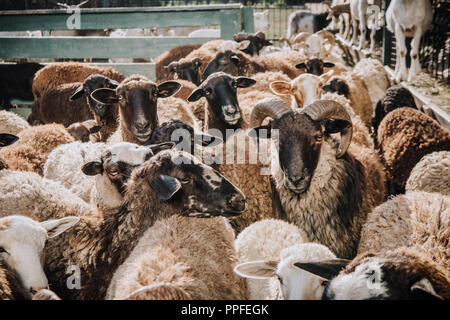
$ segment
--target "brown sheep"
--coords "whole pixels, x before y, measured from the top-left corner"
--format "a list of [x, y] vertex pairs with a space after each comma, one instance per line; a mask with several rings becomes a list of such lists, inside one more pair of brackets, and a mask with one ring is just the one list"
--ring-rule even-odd
[[86, 120], [93, 119], [94, 117], [90, 110], [86, 100], [82, 99], [74, 101], [70, 100], [70, 98], [76, 90], [83, 83], [77, 82], [72, 83], [67, 83], [47, 88], [46, 92], [42, 92], [40, 98], [36, 99], [35, 100], [32, 106], [32, 111], [28, 119], [29, 123], [34, 125], [38, 124], [59, 123], [68, 126], [77, 122], [82, 122]]
[[381, 159], [386, 169], [387, 178], [392, 182], [391, 189], [391, 193], [399, 193], [403, 192], [408, 178], [414, 166], [420, 161], [422, 157], [432, 152], [439, 151], [450, 151], [450, 132], [433, 119], [419, 111], [408, 107], [409, 108], [399, 108], [387, 114], [382, 121], [378, 129], [378, 142], [381, 155]]
[[74, 142], [75, 140], [61, 124], [48, 124], [39, 126], [31, 127], [22, 131], [18, 134], [19, 140], [14, 144], [4, 148], [0, 151], [0, 155], [3, 159], [6, 165], [12, 170], [35, 172], [42, 176], [43, 174], [43, 168], [46, 160], [51, 151], [59, 145], [67, 143]]
[[90, 74], [101, 74], [113, 80], [120, 82], [125, 78], [121, 73], [109, 67], [108, 68], [104, 68], [73, 62], [65, 62], [61, 63], [53, 63], [39, 70], [34, 77], [32, 89], [34, 98], [36, 100], [41, 97], [44, 92], [49, 88], [55, 87], [62, 84], [77, 82], [83, 82]]

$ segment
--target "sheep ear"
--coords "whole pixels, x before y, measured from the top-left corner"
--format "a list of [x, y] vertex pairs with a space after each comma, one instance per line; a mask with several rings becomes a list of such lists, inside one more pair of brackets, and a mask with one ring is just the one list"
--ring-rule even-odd
[[192, 102], [194, 102], [198, 100], [204, 96], [204, 90], [202, 88], [198, 88], [194, 90], [187, 99], [187, 101]]
[[164, 143], [155, 144], [147, 146], [152, 150], [153, 154], [156, 154], [160, 152], [161, 151], [168, 149], [172, 149], [175, 145], [175, 143], [173, 142], [162, 142]]
[[47, 230], [47, 232], [48, 238], [52, 238], [55, 237], [60, 234], [72, 227], [80, 221], [80, 217], [69, 216], [71, 217], [67, 217], [56, 220], [48, 220], [40, 223], [41, 226]]
[[306, 69], [307, 67], [306, 68], [306, 64], [307, 63], [304, 62], [300, 63], [294, 66], [298, 69]]
[[332, 260], [327, 260], [312, 262], [298, 262], [294, 263], [294, 266], [318, 276], [327, 280], [330, 280], [337, 276], [341, 270], [347, 266], [351, 261], [344, 259], [330, 259]]
[[18, 140], [20, 138], [17, 136], [12, 134], [4, 133], [0, 133], [0, 147], [5, 147], [12, 144]]
[[331, 68], [335, 66], [335, 64], [331, 62], [324, 62], [323, 65], [324, 63], [324, 67]]
[[275, 276], [275, 272], [277, 268], [279, 261], [273, 260], [269, 261], [265, 261], [261, 260], [262, 261], [255, 261], [238, 264], [234, 269], [234, 272], [240, 276], [245, 278], [256, 279], [267, 279]]
[[239, 41], [236, 49], [239, 50], [243, 51], [243, 50], [247, 49], [250, 45], [250, 41], [248, 40], [244, 40], [240, 42]]
[[173, 95], [178, 92], [181, 87], [181, 84], [175, 81], [167, 81], [158, 85], [158, 97], [163, 98], [169, 97]]
[[84, 87], [82, 83], [75, 91], [72, 96], [70, 96], [69, 100], [72, 101], [73, 101], [82, 97], [84, 93]]
[[410, 288], [413, 298], [419, 300], [444, 300], [441, 296], [436, 293], [432, 284], [428, 279], [424, 278], [421, 279], [421, 280], [414, 283]]
[[160, 175], [158, 176], [152, 180], [152, 183], [157, 193], [159, 199], [166, 201], [173, 197], [181, 187], [181, 184], [179, 180], [171, 176], [164, 175]]
[[101, 162], [99, 161], [92, 161], [83, 165], [81, 169], [84, 174], [90, 176], [98, 175], [103, 173], [103, 166]]
[[114, 89], [106, 88], [98, 88], [91, 93], [91, 97], [96, 101], [100, 103], [107, 104], [113, 104], [118, 102], [119, 100]]
[[289, 95], [292, 93], [291, 90], [291, 85], [289, 82], [283, 81], [273, 81], [275, 82], [271, 82], [269, 86], [271, 90], [274, 94], [281, 95]]
[[246, 77], [238, 77], [234, 80], [236, 80], [236, 83], [237, 87], [242, 88], [246, 88], [254, 85], [256, 82], [254, 79]]
[[320, 76], [319, 75], [320, 81], [320, 82], [322, 85], [326, 83], [332, 76], [334, 72], [334, 70], [330, 70], [326, 73], [325, 73]]

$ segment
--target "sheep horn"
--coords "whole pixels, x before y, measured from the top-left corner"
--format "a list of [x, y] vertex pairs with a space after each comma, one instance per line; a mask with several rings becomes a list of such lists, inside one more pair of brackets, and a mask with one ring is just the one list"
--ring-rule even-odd
[[292, 42], [293, 44], [300, 43], [304, 42], [307, 38], [311, 36], [312, 34], [308, 32], [302, 32], [298, 34], [297, 34], [293, 40]]
[[250, 127], [253, 128], [260, 126], [263, 121], [266, 117], [270, 117], [274, 119], [278, 119], [285, 114], [292, 112], [291, 108], [282, 100], [278, 98], [266, 98], [257, 102], [252, 111], [250, 117]]
[[318, 32], [315, 34], [325, 40], [328, 40], [332, 48], [336, 43], [336, 41], [334, 35], [330, 32], [326, 30], [322, 30]]
[[314, 102], [303, 109], [303, 112], [316, 121], [319, 121], [331, 119], [342, 120], [349, 124], [340, 129], [341, 135], [341, 142], [336, 157], [339, 158], [343, 156], [346, 152], [350, 144], [352, 137], [353, 130], [351, 118], [343, 106], [335, 101], [331, 100], [320, 100]]

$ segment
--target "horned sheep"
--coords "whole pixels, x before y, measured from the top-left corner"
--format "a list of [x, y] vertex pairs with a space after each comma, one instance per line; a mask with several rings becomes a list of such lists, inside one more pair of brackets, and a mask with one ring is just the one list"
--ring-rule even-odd
[[[374, 207], [385, 200], [385, 175], [377, 154], [371, 149], [351, 143], [353, 129], [351, 119], [343, 106], [332, 100], [317, 101], [302, 110], [302, 112], [294, 111], [279, 99], [264, 99], [257, 103], [253, 110], [251, 118], [251, 127], [258, 127], [266, 117], [274, 118], [270, 128], [278, 129], [277, 148], [272, 138], [271, 149], [271, 170], [282, 207], [288, 220], [299, 227], [305, 240], [318, 242], [330, 248], [338, 257], [355, 257], [362, 226], [368, 213]], [[341, 132], [341, 142], [336, 141], [330, 134]]]

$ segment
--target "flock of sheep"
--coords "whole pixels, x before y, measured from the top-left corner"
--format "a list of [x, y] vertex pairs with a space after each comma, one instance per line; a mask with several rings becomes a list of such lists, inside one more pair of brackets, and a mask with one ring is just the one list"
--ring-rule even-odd
[[[0, 111], [0, 299], [422, 299], [450, 299], [450, 132], [431, 117], [419, 111], [410, 92], [399, 85], [393, 85], [381, 63], [374, 59], [362, 59], [354, 68], [346, 67], [332, 33], [322, 30], [291, 42], [291, 48], [261, 52], [271, 46], [262, 32], [236, 34], [233, 41], [216, 40], [200, 45], [177, 46], [157, 58], [157, 78], [154, 82], [140, 75], [125, 76], [115, 70], [71, 62], [53, 63], [44, 67], [35, 63], [10, 65], [8, 75], [34, 74], [31, 91], [34, 101], [28, 121], [9, 111]], [[253, 158], [253, 150], [266, 150], [266, 157]], [[221, 154], [227, 161], [215, 161]]]

